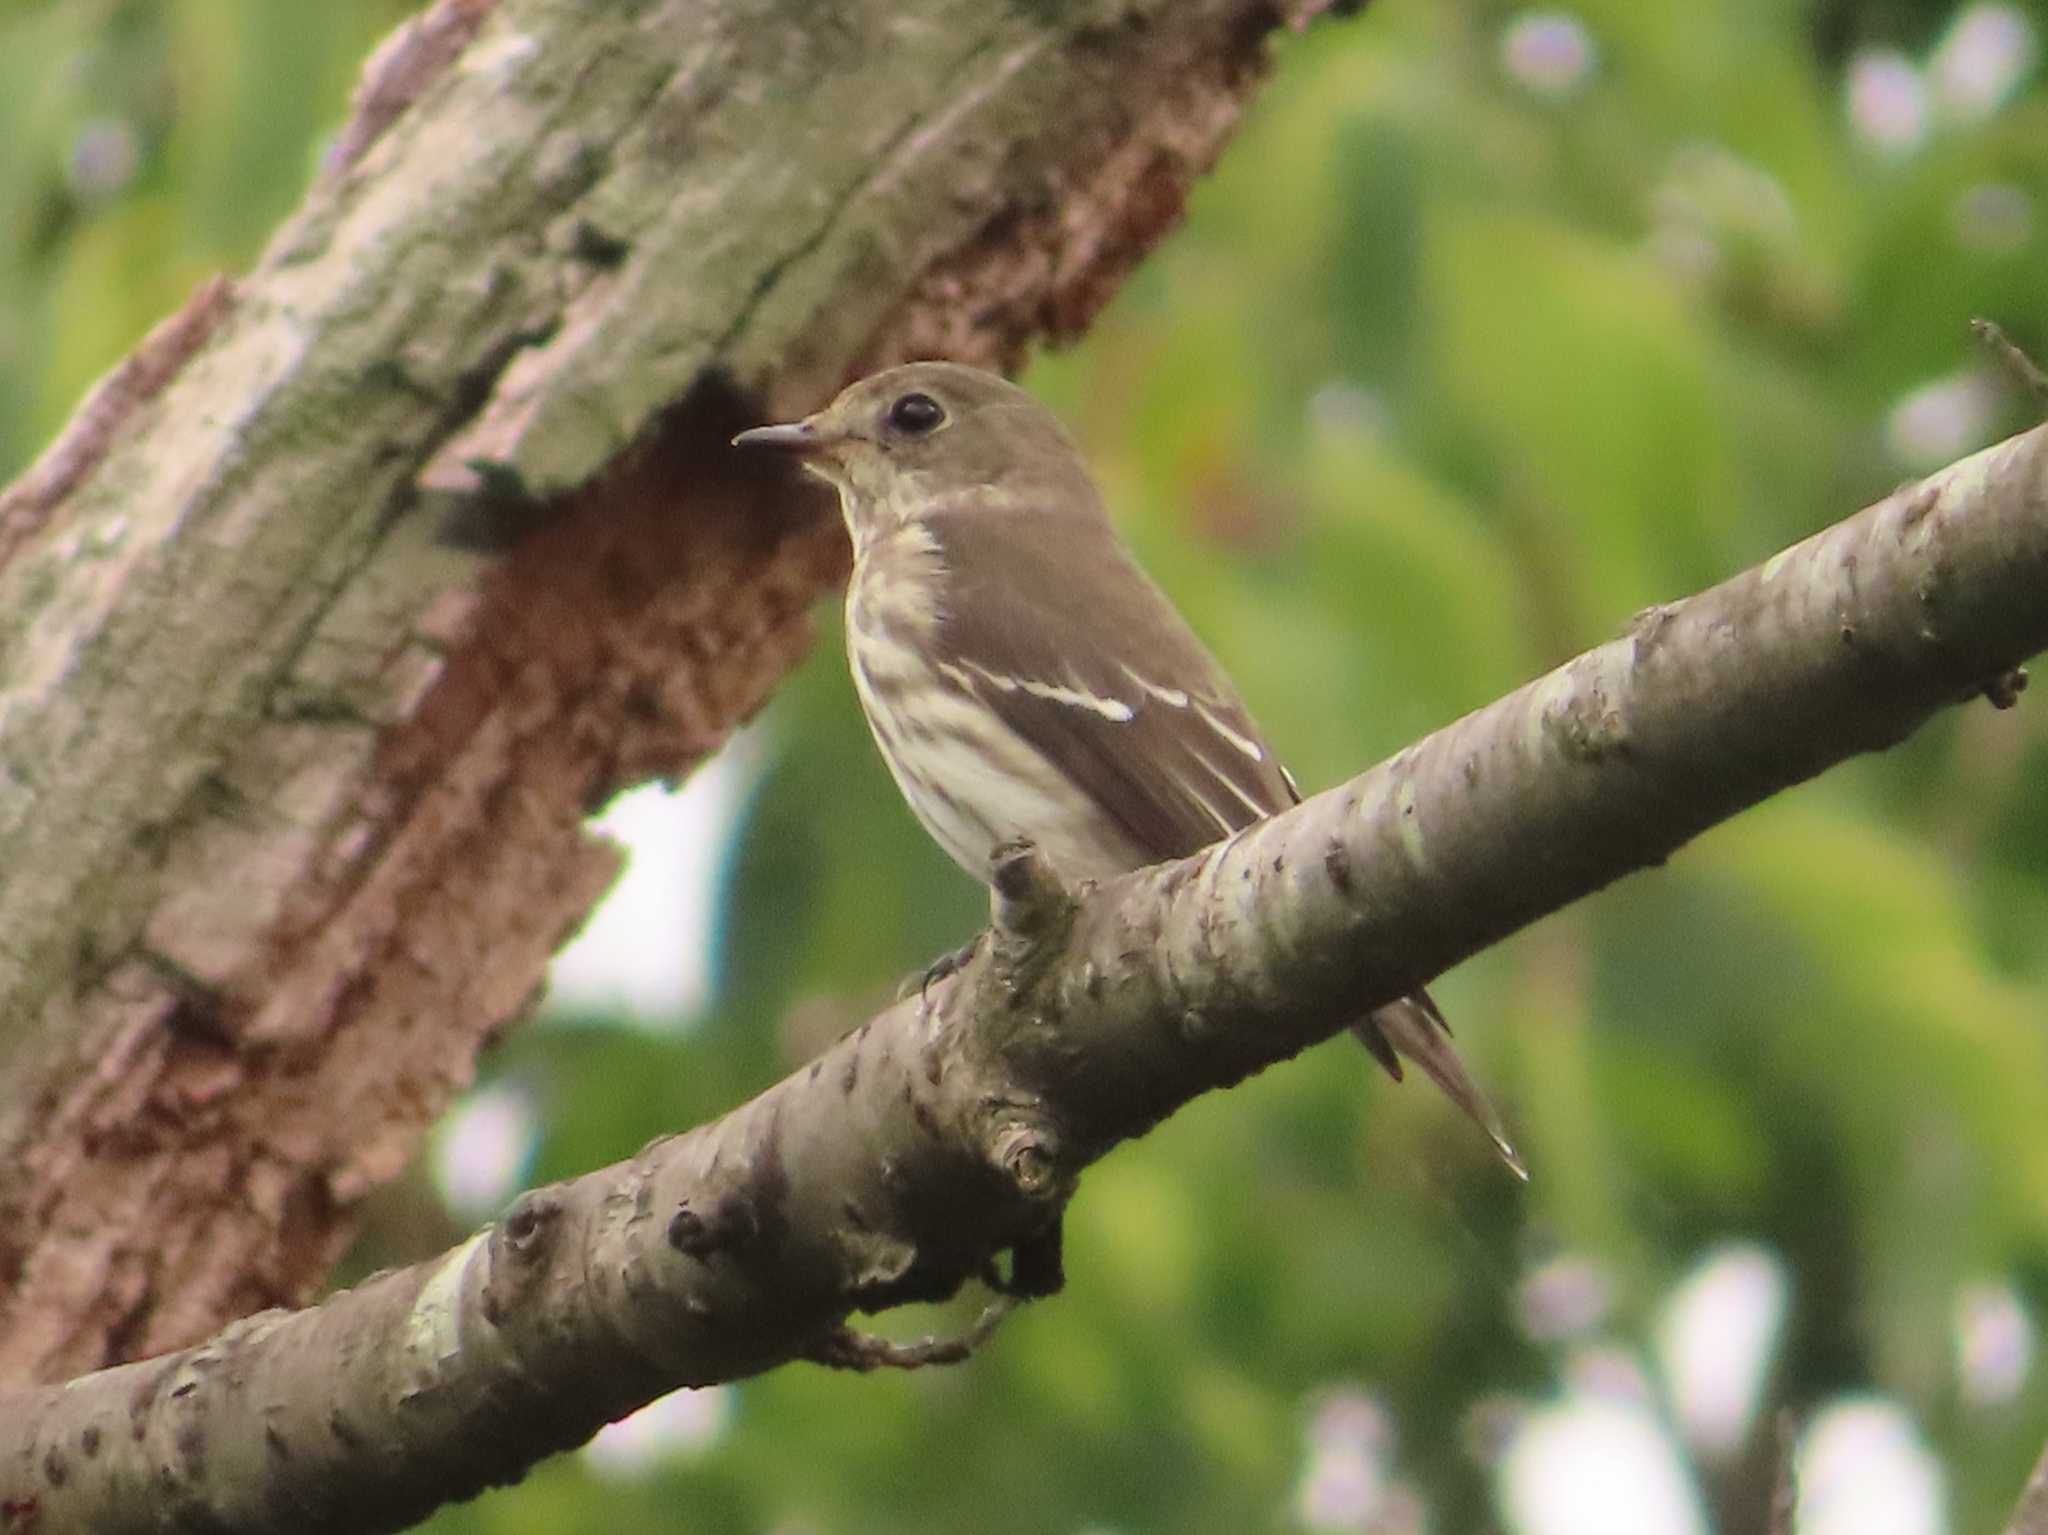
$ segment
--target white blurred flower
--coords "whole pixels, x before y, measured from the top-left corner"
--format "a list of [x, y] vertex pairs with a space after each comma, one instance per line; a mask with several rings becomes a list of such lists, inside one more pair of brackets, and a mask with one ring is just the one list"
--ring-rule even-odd
[[1598, 1327], [1608, 1314], [1612, 1300], [1612, 1284], [1605, 1269], [1592, 1258], [1563, 1253], [1535, 1267], [1524, 1276], [1516, 1291], [1516, 1310], [1521, 1329], [1533, 1342], [1546, 1343], [1580, 1337]]
[[1647, 1410], [1651, 1407], [1654, 1394], [1643, 1366], [1634, 1354], [1620, 1345], [1607, 1343], [1577, 1349], [1566, 1362], [1563, 1373], [1567, 1391], [1582, 1398]]
[[1394, 1419], [1379, 1395], [1357, 1386], [1338, 1386], [1323, 1391], [1316, 1397], [1307, 1432], [1312, 1448], [1353, 1448], [1383, 1460], [1391, 1456], [1394, 1445]]
[[1378, 1518], [1370, 1528], [1370, 1535], [1426, 1535], [1429, 1528], [1428, 1506], [1417, 1489], [1407, 1482], [1394, 1482], [1388, 1489]]
[[1895, 460], [1909, 469], [1930, 470], [1943, 465], [1983, 444], [2000, 403], [1997, 388], [1981, 371], [1972, 369], [1945, 375], [1910, 392], [1891, 409], [1884, 428], [1886, 444]]
[[1382, 1513], [1390, 1489], [1383, 1465], [1358, 1451], [1337, 1449], [1314, 1452], [1309, 1459], [1295, 1498], [1296, 1516], [1302, 1526], [1316, 1532], [1352, 1532], [1368, 1530]]
[[1482, 1465], [1496, 1467], [1503, 1460], [1532, 1409], [1528, 1402], [1505, 1392], [1492, 1392], [1481, 1396], [1468, 1407], [1460, 1426], [1463, 1445], [1467, 1454]]
[[1960, 191], [1952, 208], [1951, 220], [1956, 240], [1964, 248], [1994, 255], [2008, 255], [2024, 247], [2032, 237], [2034, 222], [2034, 200], [2024, 188], [2011, 183], [1995, 182], [1975, 184]]
[[1295, 1498], [1295, 1516], [1302, 1526], [1317, 1532], [1356, 1532], [1377, 1529], [1390, 1510], [1390, 1465], [1393, 1448], [1393, 1420], [1382, 1402], [1372, 1393], [1346, 1385], [1326, 1391], [1317, 1398], [1307, 1427], [1307, 1456]]
[[2004, 1405], [2018, 1395], [2031, 1368], [2036, 1343], [2036, 1324], [2013, 1286], [1999, 1282], [1979, 1282], [1962, 1287], [1955, 1306], [1955, 1337], [1958, 1375], [1962, 1397], [1971, 1406], [1981, 1408]]
[[1312, 427], [1328, 436], [1377, 438], [1385, 434], [1390, 424], [1390, 415], [1385, 399], [1380, 393], [1344, 379], [1336, 379], [1319, 386], [1308, 399], [1307, 412]]
[[733, 1388], [720, 1386], [678, 1390], [660, 1398], [627, 1417], [603, 1428], [581, 1451], [587, 1464], [600, 1476], [626, 1481], [646, 1475], [668, 1461], [706, 1450], [722, 1436], [734, 1412]]
[[1500, 1467], [1498, 1489], [1505, 1527], [1515, 1535], [1706, 1535], [1707, 1527], [1700, 1499], [1675, 1442], [1645, 1407], [1568, 1394], [1560, 1403], [1531, 1411], [1515, 1432]]
[[1700, 221], [1776, 242], [1797, 235], [1796, 207], [1780, 180], [1770, 171], [1719, 143], [1692, 141], [1679, 145], [1673, 152], [1664, 177], [1653, 195], [1653, 208], [1662, 215], [1684, 211]]
[[1770, 1252], [1753, 1244], [1729, 1244], [1710, 1253], [1694, 1267], [1666, 1303], [1656, 1331], [1657, 1353], [1680, 1431], [1694, 1448], [1712, 1458], [1729, 1456], [1743, 1444], [1757, 1411], [1765, 1380], [1776, 1353], [1787, 1310], [1788, 1284], [1782, 1265]]
[[1928, 71], [1937, 105], [1944, 116], [1961, 122], [1978, 121], [1991, 115], [2003, 105], [2034, 66], [2039, 48], [2034, 26], [2019, 8], [2010, 4], [1981, 3], [1968, 6], [1958, 14], [1929, 60]]
[[1648, 244], [1658, 260], [1681, 276], [1699, 281], [1719, 278], [1733, 256], [1758, 256], [1778, 264], [1793, 258], [1799, 249], [1797, 210], [1781, 182], [1770, 172], [1718, 143], [1696, 141], [1678, 145], [1648, 198]]
[[122, 118], [100, 118], [83, 125], [73, 143], [68, 170], [72, 189], [85, 201], [105, 201], [125, 190], [133, 180], [141, 164], [141, 147], [133, 125]]
[[1854, 56], [1848, 70], [1847, 110], [1852, 130], [1869, 148], [1901, 156], [1920, 147], [1927, 137], [1929, 117], [1928, 91], [1920, 70], [1903, 54], [1891, 49], [1867, 49]]
[[1512, 18], [1502, 30], [1499, 48], [1502, 72], [1532, 94], [1551, 99], [1561, 99], [1574, 93], [1589, 81], [1597, 65], [1597, 51], [1591, 36], [1580, 19], [1563, 11], [1525, 11]]
[[523, 1187], [539, 1142], [539, 1119], [528, 1093], [516, 1085], [500, 1083], [468, 1093], [441, 1119], [432, 1135], [429, 1174], [447, 1209], [465, 1220], [478, 1221], [497, 1211], [513, 1193]]
[[1946, 1535], [1945, 1494], [1939, 1463], [1904, 1410], [1887, 1400], [1865, 1398], [1844, 1400], [1817, 1413], [1801, 1437], [1794, 1459], [1797, 1488], [1796, 1535]]
[[759, 753], [755, 737], [742, 735], [701, 766], [677, 792], [652, 784], [620, 794], [591, 825], [627, 850], [627, 868], [574, 939], [555, 958], [549, 971], [549, 1001], [585, 1010], [621, 1013], [646, 1027], [669, 1030], [693, 1016], [708, 1001], [721, 880], [729, 847], [757, 773]]
[[1652, 224], [1648, 238], [1650, 252], [1659, 263], [1682, 279], [1704, 284], [1719, 278], [1724, 267], [1723, 253], [1719, 242], [1712, 234], [1695, 223], [1661, 220]]

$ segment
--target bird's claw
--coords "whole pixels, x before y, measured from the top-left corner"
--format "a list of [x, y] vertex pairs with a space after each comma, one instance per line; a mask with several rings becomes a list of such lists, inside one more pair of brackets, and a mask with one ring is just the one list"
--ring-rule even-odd
[[914, 972], [898, 986], [897, 1001], [906, 1000], [914, 990], [919, 999], [921, 1013], [929, 1008], [929, 990], [934, 983], [948, 978], [964, 967], [974, 956], [981, 940], [977, 939], [957, 949], [941, 955], [920, 972]]
[[1018, 1300], [1039, 1299], [1059, 1293], [1064, 1285], [1063, 1252], [1063, 1224], [1056, 1215], [1048, 1225], [1019, 1241], [1011, 1250], [1009, 1272], [1005, 1275], [992, 1259], [984, 1265], [981, 1276], [985, 1284], [999, 1295]]

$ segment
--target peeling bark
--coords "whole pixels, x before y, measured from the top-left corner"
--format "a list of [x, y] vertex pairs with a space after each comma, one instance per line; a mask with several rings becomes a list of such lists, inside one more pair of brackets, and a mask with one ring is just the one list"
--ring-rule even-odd
[[[296, 1313], [255, 1316], [200, 1347], [55, 1386], [0, 1393], [0, 1509], [47, 1530], [367, 1531], [402, 1527], [437, 1504], [507, 1479], [665, 1389], [737, 1378], [798, 1358], [866, 1369], [893, 1357], [845, 1330], [850, 1313], [951, 1295], [1010, 1249], [1021, 1289], [1057, 1287], [1057, 1221], [1087, 1165], [1191, 1099], [1298, 1051], [1527, 922], [1671, 853], [1708, 825], [1858, 752], [1884, 748], [2048, 645], [2048, 426], [1909, 488], [1706, 593], [1638, 615], [1626, 633], [1339, 786], [1190, 858], [1070, 893], [1028, 849], [1010, 849], [995, 870], [992, 931], [958, 973], [878, 1016], [751, 1103], [614, 1167], [525, 1195], [505, 1218], [448, 1254]], [[2034, 1528], [2035, 1485], [2014, 1530]]]
[[441, 0], [373, 59], [328, 169], [250, 274], [207, 289], [102, 385], [49, 456], [0, 503], [0, 1162], [18, 1171], [0, 1187], [0, 1379], [47, 1379], [188, 1342], [259, 1306], [303, 1300], [350, 1234], [350, 1209], [401, 1166], [487, 1041], [517, 1018], [553, 949], [612, 878], [615, 856], [581, 829], [585, 812], [627, 783], [685, 773], [753, 711], [809, 642], [809, 603], [843, 577], [846, 553], [827, 504], [771, 493], [717, 449], [733, 425], [815, 405], [851, 373], [918, 353], [1014, 362], [1035, 337], [1074, 335], [1177, 213], [1260, 76], [1266, 32], [1318, 9], [1241, 0], [995, 7], [959, 0], [839, 6], [659, 0], [592, 8], [528, 0]]
[[212, 336], [234, 306], [234, 285], [219, 276], [201, 285], [181, 309], [154, 328], [137, 349], [94, 387], [59, 437], [16, 482], [0, 492], [0, 566], [45, 523], [51, 512], [94, 471], [123, 426], [167, 385]]

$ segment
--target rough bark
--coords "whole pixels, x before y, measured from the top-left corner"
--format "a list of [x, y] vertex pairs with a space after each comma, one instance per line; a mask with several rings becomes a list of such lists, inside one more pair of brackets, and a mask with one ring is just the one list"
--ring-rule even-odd
[[877, 1017], [750, 1104], [615, 1167], [526, 1195], [505, 1219], [438, 1260], [378, 1278], [311, 1311], [253, 1317], [198, 1349], [0, 1398], [0, 1502], [49, 1530], [364, 1530], [399, 1527], [439, 1503], [501, 1480], [669, 1387], [731, 1379], [800, 1357], [859, 1366], [880, 1353], [844, 1327], [850, 1313], [951, 1294], [1010, 1250], [1023, 1289], [1057, 1284], [1057, 1219], [1087, 1165], [1190, 1099], [1291, 1054], [1542, 914], [1668, 856], [1705, 827], [1850, 755], [1894, 744], [1946, 705], [1985, 694], [2010, 703], [2020, 661], [2048, 645], [2048, 426], [1914, 485], [1706, 593], [1638, 615], [1624, 634], [1348, 782], [1192, 858], [1072, 893], [1025, 849], [998, 862], [991, 934], [959, 974]]
[[809, 642], [808, 605], [844, 573], [842, 537], [823, 504], [770, 494], [720, 449], [733, 426], [813, 406], [851, 373], [918, 353], [1012, 363], [1033, 338], [1073, 335], [1178, 211], [1257, 82], [1269, 30], [1319, 9], [1313, 0], [1150, 0], [1021, 6], [930, 0], [816, 6], [805, 0], [442, 0], [374, 58], [326, 171], [249, 275], [211, 284], [99, 388], [58, 443], [0, 502], [0, 1166], [0, 1379], [49, 1379], [198, 1339], [237, 1314], [305, 1298], [349, 1235], [351, 1206], [399, 1168], [489, 1038], [516, 1018], [556, 944], [612, 878], [615, 855], [582, 831], [584, 812], [626, 783], [684, 773], [750, 713]]

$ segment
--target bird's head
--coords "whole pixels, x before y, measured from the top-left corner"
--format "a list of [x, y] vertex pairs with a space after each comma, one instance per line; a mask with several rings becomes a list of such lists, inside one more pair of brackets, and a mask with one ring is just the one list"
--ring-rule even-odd
[[836, 485], [857, 553], [878, 535], [930, 516], [1027, 509], [1035, 514], [1100, 516], [1100, 504], [1078, 450], [1054, 415], [1025, 391], [995, 375], [952, 362], [918, 362], [886, 370], [849, 385], [828, 407], [796, 423], [755, 428], [737, 435], [735, 445], [779, 450], [797, 457], [806, 469]]

